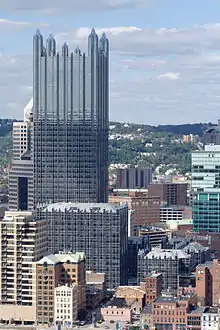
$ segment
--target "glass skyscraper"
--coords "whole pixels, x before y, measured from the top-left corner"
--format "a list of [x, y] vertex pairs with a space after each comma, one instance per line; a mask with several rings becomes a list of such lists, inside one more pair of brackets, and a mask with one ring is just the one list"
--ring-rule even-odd
[[192, 153], [192, 179], [193, 201], [193, 225], [194, 231], [220, 232], [220, 145], [206, 145], [204, 151], [197, 151]]
[[55, 39], [51, 36], [47, 39], [45, 48], [43, 38], [38, 30], [33, 40], [34, 54], [33, 108], [33, 153], [34, 175], [34, 206], [44, 203], [67, 202], [107, 202], [108, 196], [108, 142], [109, 86], [109, 43], [104, 33], [100, 39], [99, 39], [94, 29], [88, 37], [88, 54], [82, 53], [78, 47], [74, 52], [70, 52], [66, 42], [63, 46], [61, 52], [57, 52]]

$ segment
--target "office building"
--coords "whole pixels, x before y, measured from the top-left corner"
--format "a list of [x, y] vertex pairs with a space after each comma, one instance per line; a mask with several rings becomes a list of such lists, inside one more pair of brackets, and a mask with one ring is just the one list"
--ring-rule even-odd
[[193, 201], [193, 227], [194, 231], [220, 232], [220, 163], [220, 145], [206, 145], [204, 151], [197, 151], [192, 153], [192, 179]]
[[215, 259], [212, 261], [208, 261], [202, 264], [199, 264], [196, 268], [196, 290], [200, 304], [203, 306], [219, 306], [220, 304], [220, 264], [219, 260]]
[[13, 122], [13, 157], [10, 171], [9, 172], [9, 206], [10, 210], [16, 211], [21, 210], [19, 211], [32, 210], [33, 208], [33, 166], [31, 146], [32, 145], [33, 113], [33, 99], [27, 105], [24, 110], [24, 122]]
[[54, 293], [54, 320], [55, 322], [67, 327], [72, 327], [75, 323], [77, 319], [77, 313], [78, 309], [77, 304], [77, 296], [78, 290], [76, 284], [70, 284], [72, 285], [65, 284], [67, 285], [62, 285], [55, 288]]
[[138, 256], [138, 282], [145, 281], [146, 276], [153, 271], [155, 271], [162, 274], [163, 280], [163, 290], [172, 289], [175, 293], [179, 286], [187, 286], [184, 284], [186, 280], [190, 278], [191, 272], [195, 269], [198, 264], [207, 260], [210, 260], [210, 256], [207, 251], [209, 250], [196, 242], [188, 244], [182, 248], [166, 249], [154, 248], [149, 252], [142, 250], [139, 251]]
[[160, 221], [160, 198], [158, 197], [153, 197], [140, 196], [132, 198], [131, 206], [133, 211], [133, 220], [134, 232], [136, 227], [145, 226], [155, 225], [159, 223]]
[[116, 175], [117, 179], [116, 180], [116, 189], [133, 189], [137, 188], [139, 189], [148, 187], [152, 180], [152, 169], [148, 168], [141, 168], [135, 167], [133, 168], [120, 168], [116, 169]]
[[186, 253], [181, 250], [171, 250], [165, 249], [167, 250], [156, 248], [148, 253], [144, 251], [139, 251], [138, 258], [138, 282], [144, 281], [147, 275], [154, 271], [161, 273], [163, 277], [163, 289], [167, 290], [168, 289], [175, 291], [178, 289], [179, 284], [179, 275], [190, 275], [190, 255]]
[[142, 227], [144, 228], [139, 228], [136, 233], [139, 237], [145, 237], [148, 241], [150, 249], [154, 248], [155, 247], [165, 248], [168, 241], [169, 231], [159, 227]]
[[[86, 279], [85, 258], [85, 254], [80, 252], [73, 253], [63, 253], [53, 254], [46, 256], [37, 262], [37, 275], [36, 279], [37, 291], [37, 321], [39, 324], [48, 325], [57, 321], [57, 317], [59, 316], [59, 322], [61, 315], [65, 314], [64, 309], [66, 309], [66, 313], [69, 320], [75, 318], [75, 297], [74, 299], [75, 291], [73, 284], [77, 286], [77, 312], [79, 317], [84, 316], [86, 305]], [[58, 293], [64, 290], [63, 286], [66, 286], [65, 295], [71, 297], [72, 305], [68, 310], [68, 306], [63, 306], [58, 308], [57, 304], [61, 303], [60, 297], [58, 300]], [[55, 306], [57, 307], [55, 312]]]
[[74, 52], [70, 52], [66, 42], [58, 54], [56, 50], [56, 42], [52, 36], [47, 39], [45, 47], [43, 38], [39, 31], [35, 34], [33, 43], [34, 47], [33, 98], [33, 152], [34, 174], [34, 206], [43, 203], [70, 202], [108, 202], [108, 137], [109, 87], [108, 61], [109, 43], [104, 33], [100, 40], [93, 29], [88, 38], [88, 55], [82, 53], [78, 47]]
[[187, 183], [153, 183], [155, 184], [151, 184], [148, 188], [148, 196], [151, 197], [160, 197], [161, 202], [162, 204], [166, 204], [168, 206], [180, 206], [187, 205]]
[[147, 197], [147, 191], [143, 190], [136, 190], [132, 191], [126, 190], [119, 190], [112, 193], [114, 194], [109, 195], [109, 203], [127, 202], [129, 209], [129, 222], [130, 232], [129, 236], [136, 235], [139, 228], [146, 226], [159, 224], [160, 220], [160, 201], [159, 197]]
[[127, 284], [127, 258], [128, 228], [127, 219], [128, 209], [126, 204], [121, 205], [117, 204], [87, 203], [57, 203], [55, 204], [50, 204], [45, 208], [39, 209], [39, 217], [47, 219], [49, 223], [48, 234], [48, 247], [50, 253], [56, 253], [60, 251], [83, 251], [86, 255], [86, 265], [88, 271], [106, 273], [106, 278], [107, 288], [113, 289], [120, 285]]
[[0, 318], [3, 323], [26, 324], [35, 324], [36, 316], [36, 261], [40, 259], [46, 254], [47, 246], [46, 242], [47, 232], [47, 225], [46, 220], [41, 220], [35, 221], [35, 216], [32, 212], [22, 211], [16, 212], [6, 211], [4, 217], [0, 222]]
[[145, 250], [150, 251], [149, 237], [145, 237], [131, 236], [132, 237], [128, 237], [128, 254], [129, 258], [128, 267], [128, 283], [132, 285], [137, 284], [137, 261], [138, 251], [141, 250]]

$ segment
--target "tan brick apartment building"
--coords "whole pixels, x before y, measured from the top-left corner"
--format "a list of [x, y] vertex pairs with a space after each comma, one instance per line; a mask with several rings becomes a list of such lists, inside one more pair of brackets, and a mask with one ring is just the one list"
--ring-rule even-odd
[[77, 302], [78, 300], [77, 306], [79, 317], [81, 313], [85, 310], [86, 304], [86, 294], [85, 290], [86, 280], [85, 261], [85, 257], [84, 253], [59, 253], [61, 254], [50, 255], [43, 258], [37, 262], [37, 321], [41, 324], [50, 324], [54, 322], [54, 300], [55, 288], [59, 286], [67, 284], [67, 285], [76, 284], [77, 288]]

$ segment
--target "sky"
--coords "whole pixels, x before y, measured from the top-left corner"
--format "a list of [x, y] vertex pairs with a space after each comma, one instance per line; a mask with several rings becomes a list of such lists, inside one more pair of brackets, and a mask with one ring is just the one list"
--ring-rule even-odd
[[175, 124], [199, 122], [217, 122], [220, 116], [220, 0], [214, 0], [38, 0], [0, 0], [0, 117], [22, 119], [24, 107], [32, 96], [32, 37], [38, 27], [46, 39], [51, 32], [57, 40], [59, 49], [63, 42], [67, 41], [72, 51], [78, 46], [86, 52], [87, 38], [90, 30], [94, 27], [99, 35], [105, 30], [110, 42], [110, 119], [115, 121], [139, 123], [152, 125], [167, 124]]

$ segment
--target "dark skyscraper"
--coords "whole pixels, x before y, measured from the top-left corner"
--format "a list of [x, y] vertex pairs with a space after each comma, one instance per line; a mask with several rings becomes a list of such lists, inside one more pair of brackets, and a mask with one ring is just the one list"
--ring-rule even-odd
[[38, 30], [34, 38], [34, 75], [33, 88], [34, 92], [33, 105], [34, 116], [33, 123], [33, 153], [34, 175], [34, 207], [39, 203], [58, 202], [106, 202], [108, 187], [108, 147], [109, 75], [108, 71], [109, 49], [108, 40], [103, 33], [100, 40], [93, 29], [88, 38], [88, 55], [83, 54], [78, 47], [74, 53], [70, 53], [67, 44], [63, 45], [61, 53], [57, 53], [55, 40], [52, 36], [48, 37], [45, 48], [42, 36]]

